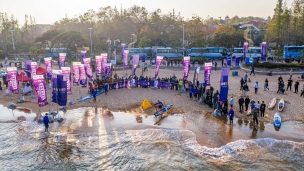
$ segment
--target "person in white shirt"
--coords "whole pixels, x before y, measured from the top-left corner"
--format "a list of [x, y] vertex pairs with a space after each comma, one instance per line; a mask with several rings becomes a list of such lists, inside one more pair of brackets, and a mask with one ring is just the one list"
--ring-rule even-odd
[[255, 94], [257, 94], [258, 90], [258, 82], [256, 82], [254, 86], [255, 90]]
[[234, 103], [234, 99], [232, 95], [230, 101], [230, 106], [233, 107]]

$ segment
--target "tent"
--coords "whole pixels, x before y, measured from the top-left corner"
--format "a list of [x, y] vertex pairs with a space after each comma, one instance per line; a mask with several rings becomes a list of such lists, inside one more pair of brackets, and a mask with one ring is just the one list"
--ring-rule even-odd
[[146, 99], [144, 99], [144, 100], [141, 105], [141, 106], [143, 109], [147, 109], [152, 107], [151, 103]]
[[20, 72], [18, 76], [17, 75], [17, 80], [23, 82], [27, 82], [31, 80], [26, 74], [25, 72]]
[[36, 71], [36, 74], [39, 75], [43, 75], [47, 73], [47, 70], [46, 69], [42, 67], [38, 67]]

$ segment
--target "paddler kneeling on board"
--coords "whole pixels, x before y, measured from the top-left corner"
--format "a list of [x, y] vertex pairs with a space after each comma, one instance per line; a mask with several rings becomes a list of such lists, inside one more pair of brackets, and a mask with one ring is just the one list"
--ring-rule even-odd
[[159, 106], [157, 107], [161, 109], [163, 107], [163, 103], [159, 100], [158, 101], [156, 104], [153, 104]]

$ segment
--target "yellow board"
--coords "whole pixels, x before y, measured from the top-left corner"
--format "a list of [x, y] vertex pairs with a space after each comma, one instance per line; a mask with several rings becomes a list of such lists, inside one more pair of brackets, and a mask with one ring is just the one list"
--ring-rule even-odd
[[145, 98], [141, 105], [143, 109], [147, 109], [152, 107], [151, 103], [146, 99]]

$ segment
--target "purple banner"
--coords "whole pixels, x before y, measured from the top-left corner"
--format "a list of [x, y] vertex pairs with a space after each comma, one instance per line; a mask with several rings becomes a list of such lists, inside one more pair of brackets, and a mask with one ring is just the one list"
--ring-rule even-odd
[[235, 56], [235, 66], [237, 67], [241, 66], [239, 65], [240, 59], [241, 58], [237, 56], [236, 58]]
[[67, 81], [65, 76], [61, 74], [57, 75], [57, 84], [58, 90], [57, 95], [58, 99], [57, 100], [57, 104], [60, 106], [66, 106], [67, 100]]
[[229, 56], [227, 58], [227, 66], [231, 66], [232, 62], [232, 58], [233, 57]]
[[52, 90], [53, 88], [52, 93], [52, 102], [57, 103], [58, 103], [58, 92], [57, 79], [57, 75], [63, 74], [62, 73], [62, 71], [60, 70], [52, 70]]
[[74, 62], [72, 63], [73, 77], [73, 84], [75, 85], [79, 85], [80, 75], [79, 65], [82, 63], [78, 62]]
[[30, 71], [30, 67], [32, 60], [24, 60], [24, 70], [29, 71]]
[[261, 57], [266, 57], [266, 42], [262, 42], [262, 46]]
[[58, 59], [59, 65], [59, 69], [61, 69], [61, 67], [65, 67], [66, 53], [59, 53], [59, 61]]
[[101, 64], [102, 62], [102, 56], [95, 56], [95, 60], [96, 64], [95, 68], [96, 76], [101, 76], [102, 74]]
[[88, 86], [87, 85], [87, 79], [85, 71], [84, 64], [80, 64], [79, 66], [80, 80], [80, 85], [82, 85], [84, 87]]
[[204, 82], [206, 86], [209, 86], [210, 84], [210, 79], [212, 68], [212, 63], [205, 63], [204, 72]]
[[103, 54], [105, 55], [102, 55], [101, 66], [102, 73], [105, 73], [105, 65], [107, 62], [107, 54]]
[[133, 68], [135, 64], [137, 66], [139, 63], [139, 54], [133, 54]]
[[16, 67], [8, 67], [7, 69], [8, 79], [9, 89], [12, 93], [17, 94], [19, 93], [18, 84], [17, 78], [18, 72]]
[[244, 50], [243, 54], [244, 60], [246, 58], [246, 54], [248, 49], [248, 43], [246, 42], [244, 42], [244, 47], [243, 51]]
[[86, 51], [81, 51], [81, 56], [82, 62], [80, 63], [84, 64], [84, 60], [86, 57]]
[[45, 82], [44, 77], [43, 75], [37, 75], [33, 76], [33, 82], [36, 92], [36, 94], [38, 102], [39, 107], [45, 106], [48, 105], [47, 97], [46, 86]]
[[111, 63], [106, 63], [105, 66], [105, 78], [107, 78], [111, 77]]
[[67, 84], [67, 88], [66, 86], [67, 90], [67, 93], [73, 93], [71, 91], [72, 87], [71, 89], [72, 85], [71, 84], [70, 71], [70, 67], [64, 67], [60, 68], [62, 69], [62, 75], [64, 75], [65, 76], [67, 81], [66, 80]]
[[31, 78], [34, 78], [32, 77], [38, 74], [36, 74], [37, 72], [37, 63], [35, 62], [31, 62], [30, 70]]
[[184, 79], [187, 79], [188, 77], [189, 70], [190, 68], [189, 69], [190, 61], [190, 57], [188, 56], [186, 57], [184, 57], [184, 64], [183, 68], [184, 72]]
[[142, 54], [142, 63], [145, 63], [145, 54]]
[[47, 70], [47, 78], [52, 78], [52, 57], [46, 57], [48, 58], [44, 58], [46, 70]]
[[124, 69], [127, 69], [128, 67], [128, 60], [129, 50], [124, 50], [123, 55], [123, 56]]
[[125, 43], [121, 43], [121, 56], [124, 56], [124, 52], [126, 48], [126, 44]]
[[220, 95], [219, 100], [222, 101], [228, 100], [228, 89], [229, 91], [228, 84], [228, 79], [230, 68], [228, 67], [224, 68], [222, 68], [222, 71], [220, 81]]
[[156, 62], [155, 67], [156, 65], [155, 74], [155, 79], [157, 77], [159, 72], [159, 68], [163, 59], [163, 57], [161, 56], [157, 56], [156, 58]]
[[92, 77], [93, 79], [93, 76], [91, 64], [91, 59], [89, 58], [85, 58], [84, 60], [83, 58], [85, 69], [85, 70], [87, 77], [91, 79]]

